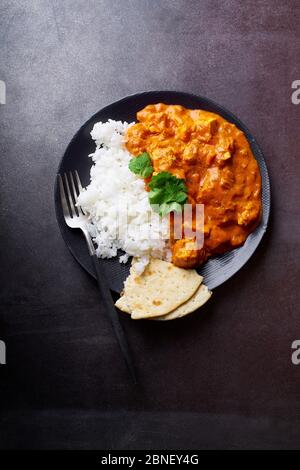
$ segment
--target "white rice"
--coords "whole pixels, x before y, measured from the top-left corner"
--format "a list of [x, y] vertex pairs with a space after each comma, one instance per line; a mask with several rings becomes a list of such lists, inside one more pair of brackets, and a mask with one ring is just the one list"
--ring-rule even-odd
[[[124, 133], [130, 124], [124, 122], [110, 120], [106, 123], [98, 122], [90, 133], [96, 144], [96, 150], [91, 156], [94, 163], [91, 169], [91, 182], [79, 195], [78, 203], [88, 215], [90, 220], [89, 229], [95, 243], [97, 256], [101, 258], [111, 258], [116, 256], [119, 249], [126, 253], [119, 257], [119, 262], [126, 262], [130, 256], [138, 257], [136, 268], [141, 273], [148, 263], [151, 255], [158, 258], [168, 258], [169, 253], [166, 247], [169, 224], [168, 218], [160, 219], [152, 210], [148, 200], [148, 194], [145, 189], [144, 181], [129, 170], [128, 164], [132, 156], [126, 149], [123, 143]], [[117, 225], [118, 221], [122, 221], [118, 230]], [[127, 231], [125, 225], [127, 220]]]

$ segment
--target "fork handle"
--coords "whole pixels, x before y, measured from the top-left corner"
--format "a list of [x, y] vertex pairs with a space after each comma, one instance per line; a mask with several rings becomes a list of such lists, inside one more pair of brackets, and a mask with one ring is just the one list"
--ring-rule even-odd
[[98, 284], [101, 295], [101, 298], [104, 302], [106, 309], [119, 344], [120, 348], [134, 384], [137, 384], [136, 374], [132, 359], [130, 352], [129, 346], [116, 309], [114, 303], [107, 281], [100, 267], [99, 260], [97, 256], [94, 254], [91, 255], [97, 277]]

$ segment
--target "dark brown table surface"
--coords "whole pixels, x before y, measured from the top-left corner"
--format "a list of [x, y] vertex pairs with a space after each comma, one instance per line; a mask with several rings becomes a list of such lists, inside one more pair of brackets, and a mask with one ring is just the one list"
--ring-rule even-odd
[[[5, 339], [7, 347], [7, 366], [0, 366], [0, 448], [104, 448], [108, 449], [161, 448], [300, 448], [300, 368], [291, 363], [291, 342], [300, 338], [300, 299], [299, 276], [300, 239], [300, 107], [291, 103], [291, 83], [300, 78], [300, 5], [299, 1], [169, 0], [35, 1], [3, 0], [0, 6], [1, 45], [0, 78], [7, 83], [7, 104], [0, 105], [1, 127], [1, 288], [0, 339]], [[140, 91], [161, 89], [182, 90], [206, 96], [223, 105], [241, 118], [257, 139], [264, 152], [272, 182], [272, 217], [267, 235], [251, 261], [232, 279], [216, 290], [210, 303], [198, 314], [174, 323], [135, 322], [122, 318], [136, 361], [140, 382], [136, 389], [131, 385], [108, 320], [99, 302], [96, 283], [75, 263], [65, 246], [56, 223], [53, 201], [53, 187], [57, 166], [67, 144], [80, 125], [103, 106], [126, 95]]]

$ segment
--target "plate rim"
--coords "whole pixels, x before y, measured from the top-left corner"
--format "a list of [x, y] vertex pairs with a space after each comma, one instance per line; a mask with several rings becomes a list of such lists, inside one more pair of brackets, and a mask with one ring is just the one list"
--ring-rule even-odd
[[[271, 186], [269, 173], [263, 153], [256, 139], [245, 124], [237, 116], [222, 105], [209, 98], [197, 94], [184, 91], [170, 90], [150, 90], [148, 91], [137, 92], [123, 97], [106, 105], [93, 114], [90, 118], [83, 123], [73, 136], [66, 147], [61, 158], [60, 158], [56, 174], [54, 186], [54, 203], [56, 219], [63, 240], [73, 257], [85, 272], [89, 274], [92, 278], [97, 279], [93, 269], [89, 270], [81, 261], [67, 238], [66, 233], [60, 223], [59, 216], [59, 202], [58, 174], [60, 173], [65, 157], [74, 141], [77, 137], [96, 117], [101, 112], [106, 112], [112, 106], [116, 106], [120, 105], [126, 101], [142, 96], [156, 94], [166, 94], [171, 93], [174, 95], [183, 96], [202, 101], [208, 105], [216, 108], [219, 112], [229, 116], [238, 123], [250, 144], [250, 146], [255, 145], [256, 149], [260, 153], [261, 161], [257, 163], [263, 165], [265, 176], [265, 185], [262, 184], [262, 198], [265, 190], [268, 201], [267, 209], [264, 215], [265, 220], [262, 227], [263, 219], [253, 233], [260, 227], [261, 234], [251, 252], [242, 263], [237, 270], [221, 281], [214, 289], [216, 289], [234, 276], [244, 267], [256, 251], [262, 240], [265, 234], [270, 220], [271, 204], [272, 199], [271, 194]], [[239, 247], [235, 249], [238, 250], [244, 246]], [[255, 153], [253, 157], [257, 160]], [[249, 237], [246, 238], [246, 243]], [[216, 259], [217, 257], [211, 258]]]

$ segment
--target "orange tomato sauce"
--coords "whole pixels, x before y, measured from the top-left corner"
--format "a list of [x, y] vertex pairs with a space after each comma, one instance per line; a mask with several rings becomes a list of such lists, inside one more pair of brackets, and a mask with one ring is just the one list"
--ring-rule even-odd
[[198, 203], [204, 204], [204, 244], [201, 249], [191, 248], [191, 239], [170, 240], [174, 264], [186, 268], [194, 267], [204, 262], [211, 256], [226, 252], [242, 245], [248, 236], [260, 222], [261, 214], [261, 178], [259, 168], [244, 133], [233, 124], [216, 114], [199, 109], [191, 110], [178, 105], [168, 105], [160, 103], [147, 106], [137, 113], [137, 123], [128, 128], [125, 138], [126, 146], [129, 152], [136, 156], [143, 152], [149, 152], [155, 172], [167, 171], [185, 180], [188, 190], [188, 202], [194, 205]]

